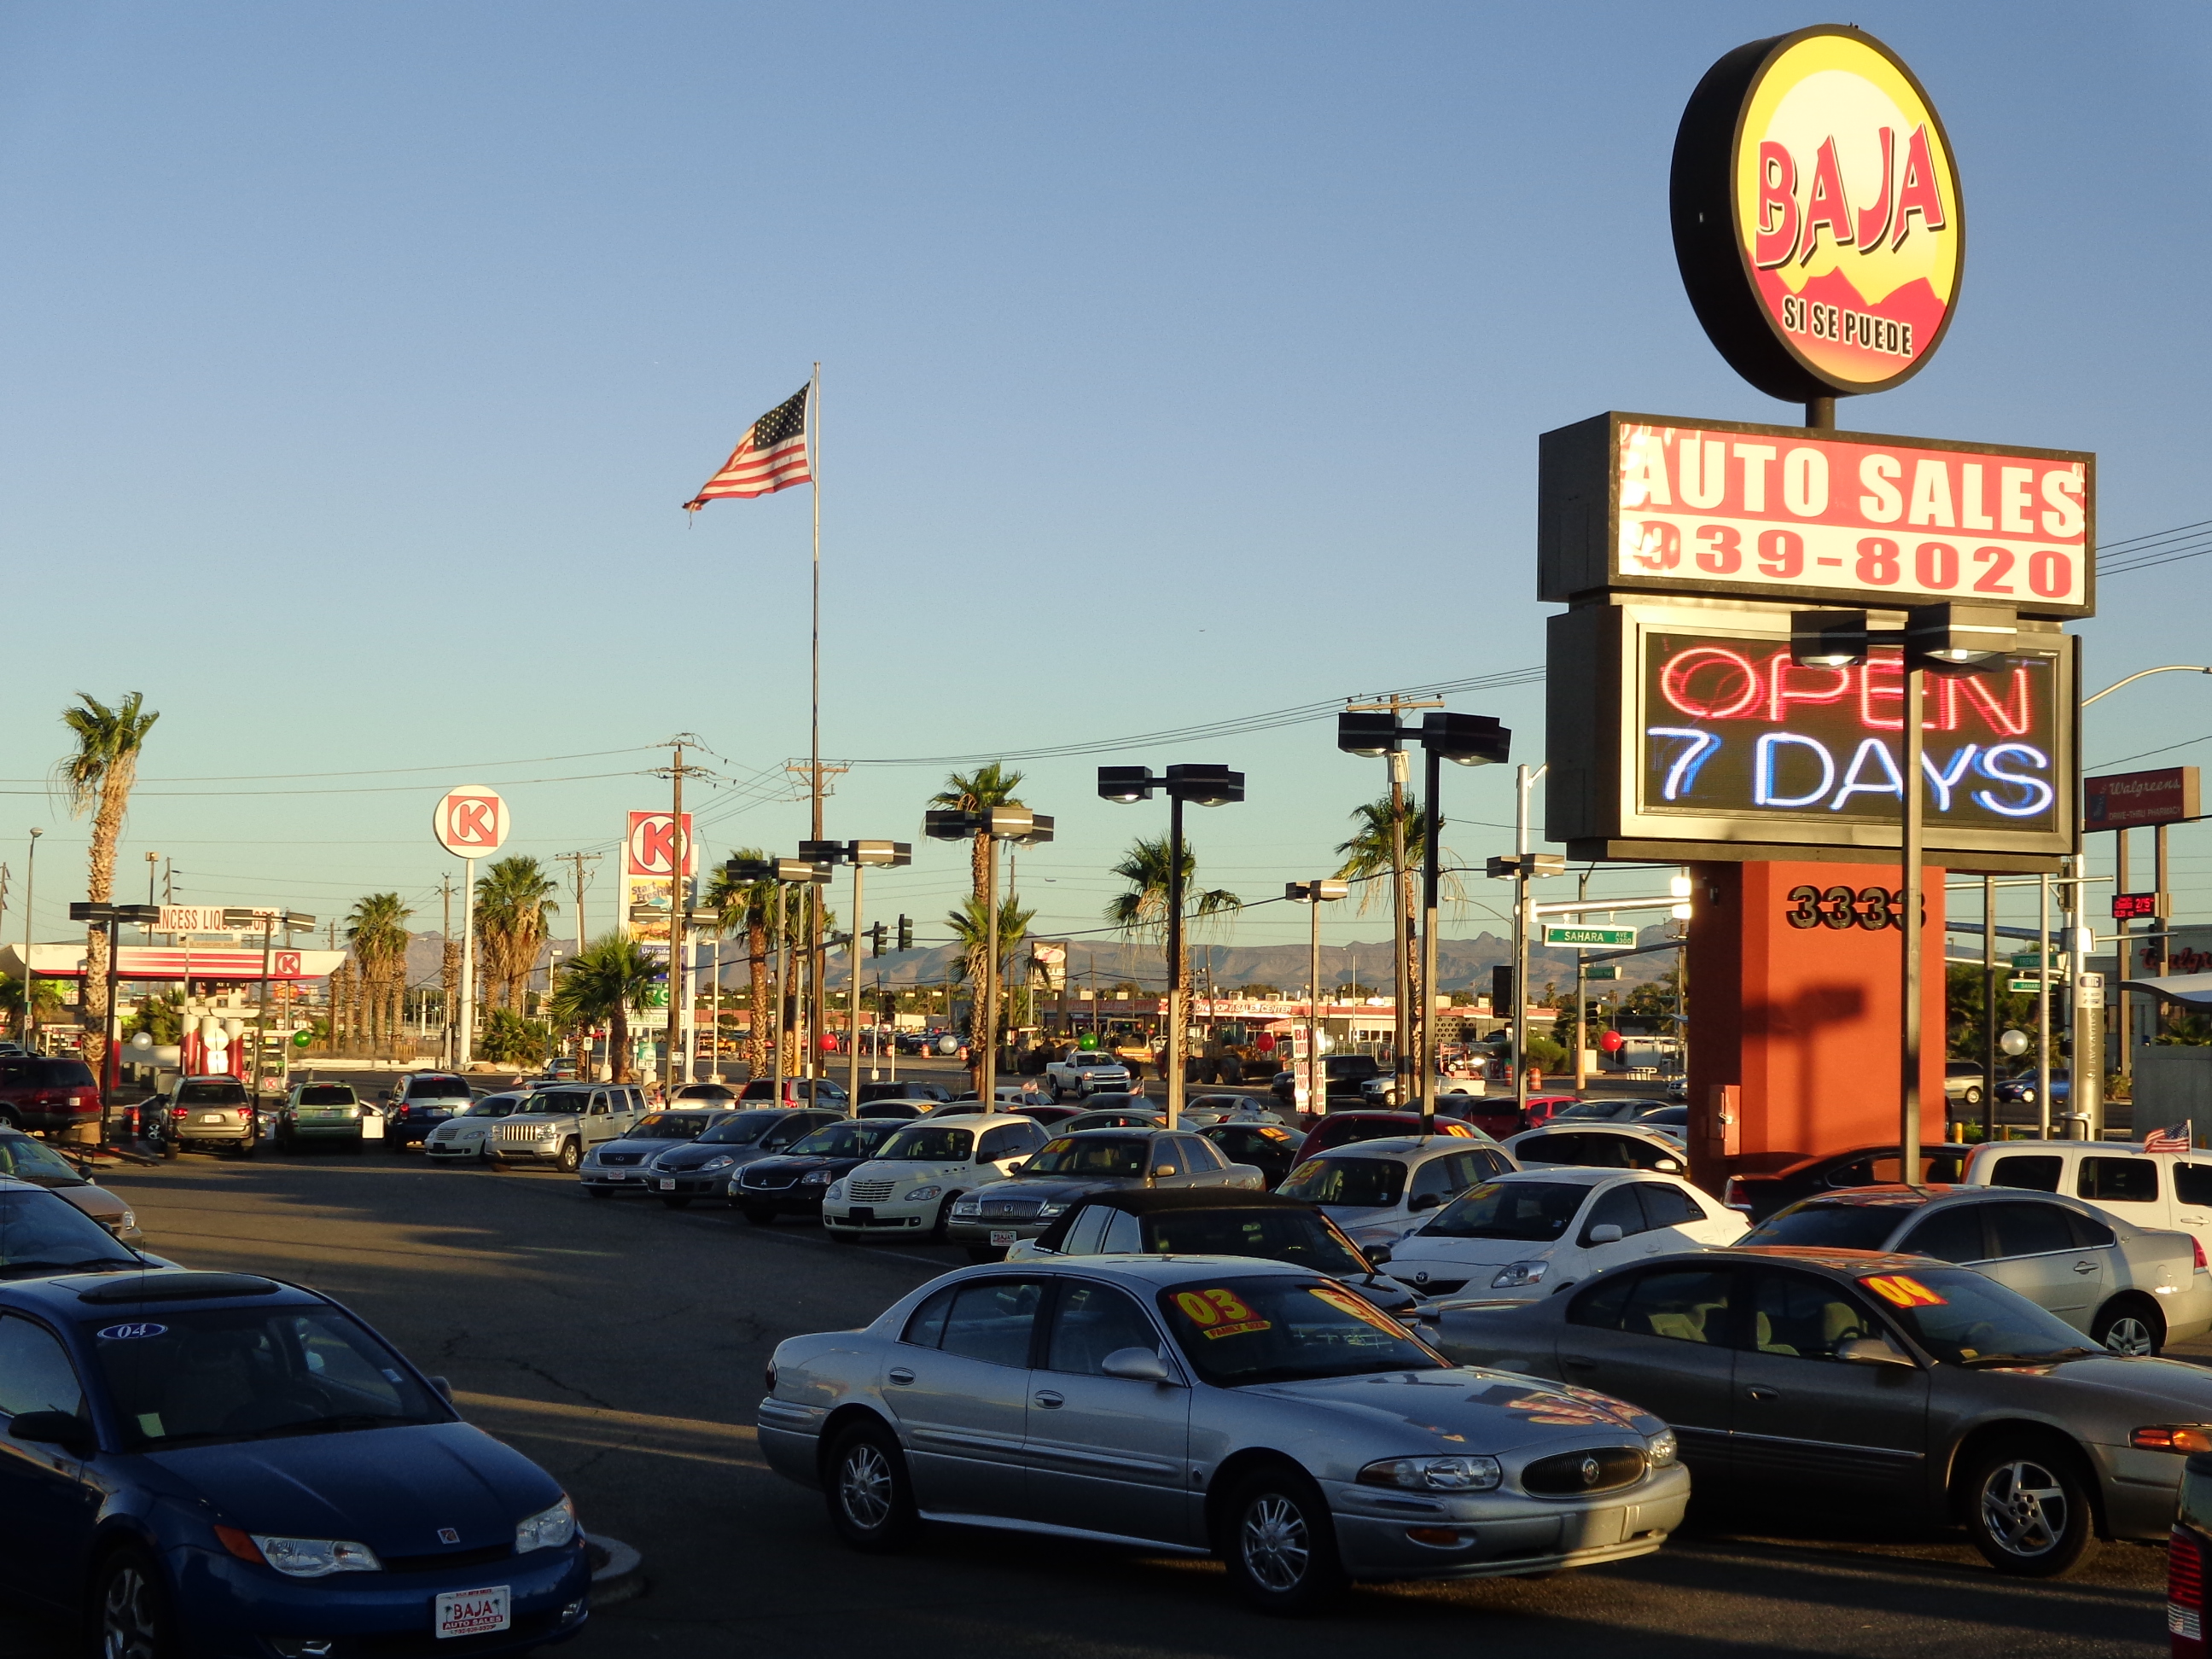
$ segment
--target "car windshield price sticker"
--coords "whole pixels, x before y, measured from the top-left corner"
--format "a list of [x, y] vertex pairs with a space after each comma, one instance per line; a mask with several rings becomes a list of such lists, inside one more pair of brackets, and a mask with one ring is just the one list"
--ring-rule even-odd
[[1272, 1329], [1272, 1322], [1260, 1318], [1231, 1291], [1223, 1287], [1202, 1291], [1177, 1292], [1174, 1298], [1176, 1306], [1209, 1339]]
[[154, 1338], [166, 1334], [167, 1327], [156, 1323], [125, 1323], [103, 1328], [96, 1333], [98, 1339], [103, 1340], [120, 1340]]
[[1377, 1310], [1357, 1294], [1334, 1285], [1316, 1285], [1307, 1286], [1309, 1294], [1340, 1310], [1353, 1316], [1395, 1337], [1405, 1338], [1408, 1334], [1405, 1328]]
[[1893, 1306], [1907, 1309], [1918, 1307], [1947, 1305], [1947, 1300], [1916, 1279], [1905, 1274], [1888, 1274], [1864, 1278], [1859, 1282]]

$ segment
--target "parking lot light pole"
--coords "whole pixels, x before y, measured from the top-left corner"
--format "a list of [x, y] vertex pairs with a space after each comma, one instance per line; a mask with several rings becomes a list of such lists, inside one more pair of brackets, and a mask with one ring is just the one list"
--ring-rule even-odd
[[986, 838], [987, 896], [982, 979], [974, 1024], [981, 1026], [977, 1049], [977, 1099], [987, 1112], [995, 1105], [1000, 959], [997, 848], [1001, 841], [1035, 845], [1054, 840], [1054, 817], [1017, 806], [1000, 806], [980, 811], [932, 810], [925, 814], [925, 830], [928, 838], [948, 841], [971, 841], [979, 835]]
[[783, 1103], [787, 1071], [784, 1040], [784, 1005], [790, 958], [787, 922], [786, 888], [792, 885], [817, 886], [830, 880], [830, 865], [804, 858], [738, 858], [728, 859], [723, 867], [731, 883], [774, 882], [775, 888], [775, 933], [778, 949], [774, 1016], [775, 1086], [774, 1105]]
[[1244, 775], [1218, 764], [1189, 763], [1170, 766], [1158, 778], [1144, 767], [1100, 767], [1097, 777], [1100, 798], [1125, 804], [1149, 799], [1156, 787], [1166, 791], [1170, 805], [1166, 931], [1168, 979], [1167, 1127], [1178, 1127], [1185, 1090], [1187, 1018], [1182, 988], [1184, 951], [1184, 842], [1182, 810], [1186, 802], [1207, 806], [1241, 802], [1244, 798]]
[[1308, 1066], [1308, 1110], [1317, 1115], [1326, 1112], [1326, 1092], [1319, 1049], [1321, 994], [1320, 978], [1320, 921], [1322, 903], [1344, 899], [1349, 894], [1349, 882], [1334, 878], [1285, 884], [1285, 899], [1311, 905], [1307, 1034]]
[[801, 842], [800, 856], [824, 864], [849, 863], [853, 867], [853, 913], [848, 938], [848, 1115], [853, 1115], [858, 1104], [860, 1045], [858, 1041], [860, 975], [860, 941], [862, 935], [863, 872], [866, 867], [902, 867], [911, 864], [911, 843], [874, 840], [854, 840], [847, 842]]

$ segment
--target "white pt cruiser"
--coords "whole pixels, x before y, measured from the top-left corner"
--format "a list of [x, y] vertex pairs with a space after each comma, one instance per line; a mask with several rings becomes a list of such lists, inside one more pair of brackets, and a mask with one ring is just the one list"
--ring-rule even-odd
[[884, 1142], [873, 1158], [831, 1184], [825, 1193], [821, 1220], [831, 1237], [850, 1242], [870, 1232], [944, 1239], [947, 1217], [960, 1194], [1009, 1176], [1049, 1139], [1037, 1121], [1023, 1115], [980, 1114], [932, 1117], [902, 1128]]

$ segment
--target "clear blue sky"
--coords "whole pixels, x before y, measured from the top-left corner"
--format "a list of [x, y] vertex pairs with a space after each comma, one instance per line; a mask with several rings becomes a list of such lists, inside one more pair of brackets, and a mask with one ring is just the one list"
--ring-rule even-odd
[[[1820, 16], [1779, 6], [791, 7], [493, 5], [0, 7], [0, 520], [13, 617], [0, 749], [0, 854], [21, 873], [21, 828], [46, 824], [40, 931], [82, 890], [82, 832], [46, 792], [68, 694], [143, 690], [161, 713], [123, 859], [173, 858], [180, 898], [339, 911], [364, 890], [398, 887], [435, 924], [430, 802], [448, 782], [509, 783], [520, 851], [612, 845], [624, 809], [664, 799], [641, 744], [695, 729], [730, 781], [705, 806], [712, 855], [740, 841], [789, 850], [805, 824], [774, 782], [805, 744], [807, 492], [678, 512], [747, 423], [824, 364], [825, 751], [841, 758], [975, 754], [1144, 732], [1541, 662], [1532, 554], [1535, 434], [1611, 406], [1759, 421], [1791, 418], [1723, 367], [1682, 298], [1666, 228], [1665, 169], [1682, 101], [1721, 52]], [[2204, 492], [2210, 15], [2199, 6], [1872, 5], [1851, 14], [1916, 65], [1960, 153], [1972, 231], [1958, 324], [1925, 374], [1847, 417], [1880, 430], [2096, 450], [2107, 541], [2212, 516]], [[1316, 722], [1220, 741], [1035, 764], [1028, 796], [1061, 830], [1022, 871], [1044, 930], [1097, 926], [1112, 854], [1165, 812], [1096, 800], [1098, 760], [1239, 763], [1251, 799], [1196, 823], [1206, 878], [1254, 897], [1330, 867], [1346, 811], [1380, 780]], [[2209, 560], [2112, 581], [2087, 635], [2092, 684], [2155, 662], [2202, 660]], [[2212, 733], [2212, 683], [2169, 676], [2091, 710], [2091, 763]], [[842, 780], [830, 832], [912, 839], [941, 768], [869, 766]], [[1466, 859], [1508, 845], [1510, 772], [1452, 775], [1448, 842]], [[965, 883], [964, 855], [922, 844], [914, 869], [873, 883], [871, 909], [937, 920]], [[1520, 757], [1541, 759], [1540, 688], [1462, 698], [1516, 727]], [[1301, 938], [1304, 914], [1279, 904], [1237, 924], [1241, 943]], [[2178, 884], [2201, 910], [2212, 866], [2189, 830]]]

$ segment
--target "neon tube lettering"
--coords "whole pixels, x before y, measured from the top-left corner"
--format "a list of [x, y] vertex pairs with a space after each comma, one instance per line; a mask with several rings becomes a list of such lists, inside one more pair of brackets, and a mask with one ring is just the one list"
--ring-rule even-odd
[[1686, 747], [1673, 759], [1662, 787], [1662, 799], [1672, 803], [1694, 787], [1698, 773], [1721, 745], [1719, 735], [1695, 728], [1647, 727], [1647, 736], [1688, 740]]
[[2051, 785], [2043, 779], [2006, 770], [1996, 764], [2000, 757], [2018, 756], [2036, 768], [2047, 770], [2051, 763], [2048, 756], [2030, 745], [2018, 742], [1994, 745], [1979, 757], [1976, 769], [1995, 781], [2019, 788], [2027, 793], [2027, 799], [2017, 805], [2005, 805], [1987, 790], [1975, 791], [1972, 799], [1992, 811], [2008, 817], [2026, 817], [2041, 813], [2051, 805], [2055, 793]]
[[[1825, 745], [1814, 738], [1790, 732], [1771, 732], [1760, 735], [1754, 744], [1753, 799], [1756, 805], [1786, 809], [1807, 807], [1817, 803], [1834, 784], [1836, 775], [1835, 761]], [[1784, 744], [1808, 748], [1820, 757], [1823, 778], [1818, 787], [1801, 796], [1785, 797], [1775, 793], [1775, 751]]]
[[[1830, 804], [1831, 811], [1840, 811], [1851, 795], [1859, 792], [1895, 795], [1902, 801], [1903, 787], [1902, 777], [1883, 739], [1869, 738], [1862, 740], [1852, 757], [1843, 784]], [[1876, 761], [1887, 781], [1868, 782], [1861, 781], [1863, 770], [1870, 757]]]

